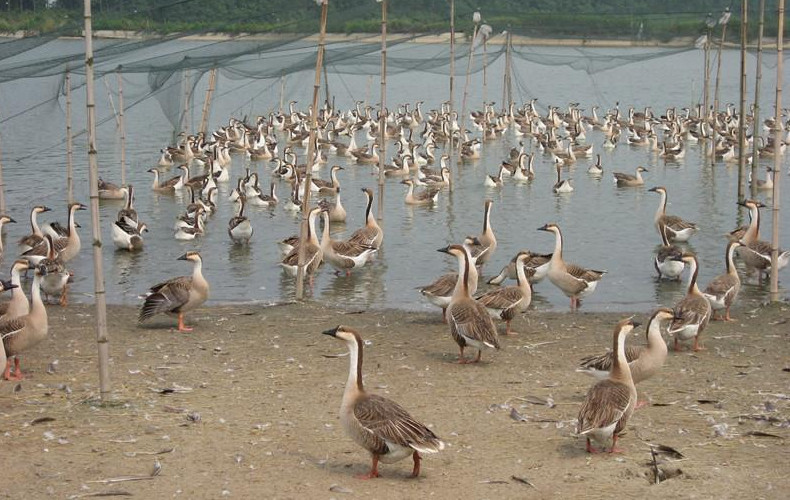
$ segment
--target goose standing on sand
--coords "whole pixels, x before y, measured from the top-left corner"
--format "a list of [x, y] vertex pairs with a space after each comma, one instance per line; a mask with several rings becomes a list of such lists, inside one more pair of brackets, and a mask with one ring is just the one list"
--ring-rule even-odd
[[703, 294], [710, 304], [712, 310], [711, 319], [716, 320], [715, 313], [724, 310], [724, 315], [722, 319], [725, 321], [734, 321], [730, 316], [730, 309], [736, 298], [739, 292], [741, 284], [739, 276], [733, 262], [733, 257], [735, 250], [742, 244], [737, 241], [732, 241], [726, 246], [725, 257], [726, 273], [714, 278], [707, 286], [703, 292]]
[[0, 303], [0, 322], [28, 314], [30, 309], [30, 305], [24, 291], [21, 287], [21, 274], [29, 269], [29, 262], [23, 259], [17, 259], [12, 265], [10, 273], [11, 277], [10, 283], [14, 286], [12, 292], [11, 300], [6, 302]]
[[[48, 333], [48, 318], [45, 306], [42, 300], [40, 291], [41, 281], [46, 269], [35, 267], [33, 281], [31, 289], [31, 299], [29, 313], [18, 317], [0, 321], [0, 335], [7, 358], [3, 378], [7, 380], [21, 380], [23, 376], [20, 365], [20, 354], [36, 345], [46, 338]], [[14, 357], [14, 374], [11, 376], [11, 361]]]
[[[7, 290], [14, 290], [20, 287], [14, 284], [9, 281], [0, 280], [0, 293]], [[3, 367], [3, 371], [7, 364], [7, 359], [5, 349], [0, 337], [0, 367]], [[4, 305], [9, 304], [6, 302], [1, 303]]]
[[[459, 276], [458, 272], [451, 272], [442, 275], [429, 285], [423, 286], [418, 288], [421, 294], [432, 304], [442, 309], [442, 316], [443, 322], [447, 323], [446, 310], [452, 298]], [[469, 276], [468, 278], [470, 295], [474, 295], [477, 290], [479, 275], [474, 257], [470, 256], [471, 260], [471, 264], [469, 268]]]
[[476, 298], [479, 303], [484, 306], [490, 315], [494, 318], [500, 318], [506, 322], [506, 335], [516, 335], [511, 329], [511, 320], [519, 313], [524, 313], [529, 308], [532, 298], [532, 290], [531, 285], [527, 278], [524, 265], [530, 254], [522, 251], [516, 257], [517, 285], [494, 289]]
[[191, 276], [176, 277], [156, 285], [150, 289], [140, 310], [138, 321], [141, 323], [159, 313], [170, 313], [178, 315], [178, 331], [187, 332], [192, 331], [192, 327], [187, 327], [184, 323], [184, 313], [198, 307], [204, 303], [209, 296], [209, 285], [202, 273], [202, 257], [197, 251], [188, 251], [177, 259], [193, 262], [193, 272]]
[[365, 226], [357, 230], [350, 236], [348, 241], [377, 249], [381, 247], [384, 234], [382, 229], [377, 222], [375, 217], [372, 212], [373, 196], [372, 190], [368, 188], [361, 188], [366, 197]]
[[603, 446], [611, 439], [610, 453], [623, 452], [615, 446], [637, 404], [637, 393], [625, 353], [625, 338], [638, 324], [629, 318], [620, 321], [614, 331], [612, 352], [614, 358], [608, 378], [598, 382], [590, 388], [579, 411], [577, 433], [586, 438], [586, 451], [591, 454], [599, 451], [592, 447], [591, 441], [595, 441]]
[[635, 187], [644, 185], [644, 180], [642, 176], [642, 172], [648, 172], [648, 169], [641, 166], [638, 166], [635, 171], [635, 175], [618, 172], [613, 172], [614, 182], [617, 187]]
[[707, 299], [699, 290], [697, 285], [698, 271], [698, 262], [696, 256], [690, 253], [684, 253], [682, 259], [689, 268], [690, 276], [686, 296], [674, 307], [674, 317], [668, 328], [668, 333], [674, 335], [674, 351], [680, 351], [679, 342], [693, 338], [693, 350], [698, 351], [703, 349], [699, 344], [699, 337], [709, 322], [711, 314], [711, 306]]
[[458, 277], [451, 300], [447, 307], [447, 320], [450, 326], [451, 335], [458, 345], [460, 350], [458, 364], [464, 364], [469, 362], [464, 356], [464, 347], [469, 346], [477, 349], [478, 353], [475, 359], [471, 362], [476, 363], [480, 361], [483, 348], [487, 347], [500, 349], [497, 330], [485, 307], [479, 303], [470, 294], [470, 277], [471, 257], [467, 248], [462, 245], [450, 245], [438, 251], [454, 255], [457, 259], [459, 268]]
[[[661, 334], [661, 327], [663, 323], [674, 318], [673, 310], [665, 307], [661, 307], [653, 311], [646, 330], [647, 345], [625, 346], [625, 356], [635, 385], [655, 375], [664, 365], [668, 352], [667, 346]], [[614, 351], [610, 351], [604, 354], [589, 356], [582, 359], [576, 371], [589, 375], [601, 380], [608, 378], [615, 359]], [[637, 402], [637, 407], [642, 406]]]
[[563, 245], [562, 233], [558, 225], [554, 223], [548, 223], [537, 230], [552, 232], [555, 236], [555, 247], [550, 260], [547, 276], [551, 282], [570, 298], [571, 311], [575, 311], [581, 304], [581, 299], [592, 293], [596, 288], [598, 283], [607, 271], [590, 270], [574, 264], [567, 264], [563, 259], [562, 253]]
[[18, 242], [20, 253], [24, 253], [37, 246], [43, 242], [43, 234], [38, 224], [37, 219], [38, 214], [51, 211], [51, 209], [42, 205], [32, 207], [30, 216], [31, 234], [22, 237]]
[[4, 252], [4, 248], [2, 238], [2, 234], [3, 226], [7, 223], [17, 223], [14, 219], [7, 215], [3, 214], [4, 215], [0, 215], [0, 256], [1, 258]]
[[665, 187], [661, 186], [656, 186], [647, 191], [660, 193], [661, 201], [654, 217], [655, 224], [660, 233], [663, 226], [668, 241], [687, 242], [698, 230], [696, 223], [686, 221], [679, 217], [666, 214], [667, 198], [667, 192]]
[[379, 477], [378, 462], [393, 463], [411, 456], [413, 460], [412, 477], [419, 477], [420, 471], [421, 453], [435, 453], [443, 449], [445, 445], [428, 427], [411, 417], [406, 410], [392, 400], [365, 391], [362, 378], [363, 348], [364, 343], [358, 333], [352, 329], [341, 325], [322, 333], [345, 342], [348, 348], [350, 361], [349, 372], [340, 408], [340, 422], [346, 433], [358, 444], [371, 453], [372, 463], [370, 472], [359, 478], [366, 479]]

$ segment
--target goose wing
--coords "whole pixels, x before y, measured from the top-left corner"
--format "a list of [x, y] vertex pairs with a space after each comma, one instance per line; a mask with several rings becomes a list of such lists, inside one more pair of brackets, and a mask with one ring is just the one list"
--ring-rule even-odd
[[687, 221], [677, 216], [665, 215], [663, 218], [663, 223], [670, 229], [674, 231], [681, 231], [687, 229], [697, 229], [697, 225], [693, 222]]
[[424, 295], [440, 296], [444, 297], [452, 294], [458, 278], [458, 273], [452, 272], [453, 273], [448, 273], [441, 276], [432, 283], [420, 288], [419, 291]]
[[23, 330], [26, 325], [26, 323], [23, 316], [9, 319], [0, 322], [0, 337], [7, 353], [11, 351], [11, 344], [14, 340], [14, 337]]
[[703, 328], [707, 323], [710, 316], [710, 303], [702, 296], [688, 296], [679, 302], [674, 309], [674, 317], [668, 328], [668, 333], [674, 333], [688, 326], [698, 325]]
[[625, 415], [631, 400], [631, 392], [627, 384], [608, 379], [599, 382], [592, 386], [588, 392], [585, 400], [580, 409], [578, 417], [578, 433], [583, 435], [595, 429], [608, 427], [617, 424]]
[[588, 282], [596, 281], [600, 280], [607, 271], [602, 271], [587, 269], [577, 265], [573, 264], [567, 264], [566, 267], [568, 273], [575, 278]]
[[426, 453], [435, 453], [444, 448], [444, 443], [429, 429], [423, 424], [414, 419], [406, 410], [392, 400], [376, 395], [365, 395], [354, 407], [354, 415], [360, 423], [378, 442], [373, 452], [383, 454], [387, 452], [387, 442], [414, 449]]
[[346, 242], [365, 246], [372, 247], [378, 234], [378, 231], [375, 227], [365, 226], [361, 228], [356, 230], [350, 237]]
[[[610, 372], [614, 359], [612, 350], [605, 353], [585, 357], [580, 360], [579, 367], [585, 369], [591, 369]], [[629, 363], [638, 359], [642, 352], [646, 349], [645, 346], [629, 346], [631, 345], [625, 347], [626, 358]]]
[[714, 297], [718, 300], [721, 300], [733, 292], [739, 286], [740, 282], [738, 278], [730, 275], [722, 275], [717, 277], [707, 285], [703, 293]]
[[480, 296], [476, 299], [480, 304], [489, 309], [502, 310], [513, 307], [525, 299], [524, 295], [521, 289], [513, 286], [503, 288], [490, 291]]
[[177, 310], [188, 302], [192, 285], [192, 276], [180, 276], [156, 285], [150, 289], [149, 294], [146, 298], [139, 314], [138, 321], [141, 322], [159, 313], [170, 312], [177, 312]]
[[473, 339], [495, 348], [499, 349], [499, 341], [495, 326], [486, 309], [480, 304], [473, 299], [455, 302], [448, 307], [447, 314], [448, 321], [457, 336]]

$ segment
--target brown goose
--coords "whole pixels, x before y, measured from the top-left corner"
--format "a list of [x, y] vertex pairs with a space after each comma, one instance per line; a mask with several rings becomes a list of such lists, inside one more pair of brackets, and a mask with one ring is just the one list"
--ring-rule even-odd
[[51, 211], [51, 209], [42, 205], [32, 207], [30, 216], [31, 230], [31, 234], [25, 236], [18, 241], [20, 253], [23, 253], [35, 247], [43, 242], [43, 234], [37, 222], [37, 218], [38, 214]]
[[[655, 310], [651, 316], [646, 331], [647, 345], [633, 346], [626, 346], [625, 355], [635, 384], [652, 377], [660, 370], [666, 359], [668, 351], [667, 346], [661, 335], [661, 323], [674, 319], [674, 313], [672, 309], [662, 307]], [[604, 354], [589, 356], [582, 359], [576, 371], [587, 374], [599, 379], [604, 379], [608, 377], [615, 358], [614, 353], [610, 351]]]
[[496, 249], [497, 245], [497, 241], [490, 222], [490, 218], [491, 208], [493, 204], [493, 200], [487, 199], [484, 203], [484, 216], [482, 233], [476, 237], [470, 237], [468, 242], [465, 243], [472, 255], [476, 260], [475, 266], [481, 266], [487, 262]]
[[51, 236], [47, 234], [45, 237], [45, 241], [47, 249], [47, 256], [38, 263], [38, 266], [46, 270], [41, 280], [41, 288], [45, 295], [45, 301], [49, 303], [49, 296], [60, 296], [59, 304], [64, 308], [68, 302], [68, 283], [70, 274], [55, 248]]
[[104, 180], [100, 177], [98, 181], [98, 195], [99, 199], [114, 200], [122, 200], [126, 195], [125, 188]]
[[511, 322], [517, 313], [525, 313], [532, 301], [532, 290], [531, 285], [525, 273], [525, 262], [531, 255], [527, 252], [521, 252], [516, 256], [517, 285], [494, 289], [480, 296], [476, 300], [485, 307], [489, 314], [495, 318], [500, 318], [506, 322], [506, 335], [516, 335], [511, 329]]
[[193, 272], [191, 276], [185, 276], [177, 277], [156, 285], [150, 289], [140, 310], [138, 321], [141, 323], [159, 313], [173, 313], [178, 315], [178, 330], [185, 332], [192, 331], [192, 327], [187, 327], [184, 323], [184, 313], [200, 306], [206, 301], [209, 295], [209, 285], [202, 273], [202, 259], [199, 253], [195, 251], [189, 251], [177, 259], [193, 262]]
[[[304, 259], [305, 273], [309, 278], [312, 286], [314, 273], [323, 262], [323, 254], [316, 233], [316, 228], [315, 221], [317, 216], [321, 211], [321, 207], [315, 207], [308, 213], [308, 228]], [[299, 265], [299, 248], [301, 244], [298, 239], [292, 250], [285, 256], [281, 262], [281, 266], [294, 277], [297, 276]]]
[[708, 285], [703, 292], [703, 294], [710, 304], [712, 310], [711, 319], [716, 320], [715, 313], [724, 310], [723, 321], [729, 321], [733, 320], [730, 316], [730, 308], [737, 297], [741, 285], [739, 276], [733, 262], [733, 255], [735, 251], [742, 244], [736, 241], [732, 241], [727, 244], [725, 256], [726, 273], [714, 278]]
[[[33, 347], [46, 338], [48, 331], [48, 319], [46, 309], [42, 301], [40, 291], [41, 280], [45, 269], [34, 267], [34, 277], [31, 289], [31, 297], [30, 310], [28, 314], [0, 322], [0, 335], [7, 358], [3, 378], [7, 380], [21, 380], [23, 376], [20, 365], [20, 354]], [[11, 358], [14, 358], [14, 376], [11, 375]]]
[[[763, 275], [770, 273], [772, 246], [770, 242], [759, 239], [760, 217], [759, 208], [764, 206], [762, 203], [751, 200], [746, 200], [741, 204], [747, 207], [750, 211], [751, 222], [749, 227], [741, 238], [742, 246], [737, 248], [737, 253], [746, 265], [747, 270], [750, 274], [756, 271], [758, 275], [759, 282], [762, 283]], [[778, 269], [780, 270], [786, 266], [790, 261], [790, 251], [784, 251], [778, 248]]]
[[347, 241], [379, 249], [383, 241], [383, 231], [377, 222], [375, 217], [372, 212], [373, 194], [372, 190], [368, 188], [361, 188], [367, 199], [365, 217], [366, 222], [364, 227], [354, 231]]
[[[12, 283], [10, 281], [0, 280], [0, 293], [7, 290], [17, 289], [19, 286]], [[0, 337], [0, 366], [5, 368], [7, 364], [7, 359], [4, 346]], [[6, 302], [1, 304], [3, 305], [9, 304]], [[25, 262], [26, 266], [28, 264]]]
[[343, 166], [335, 165], [330, 168], [330, 180], [327, 180], [315, 178], [311, 178], [311, 191], [320, 193], [321, 194], [333, 194], [337, 192], [340, 187], [340, 183], [337, 177], [337, 173], [341, 170], [344, 170]]
[[[8, 215], [4, 214], [0, 215], [0, 234], [2, 234], [2, 232], [4, 224], [9, 223], [16, 223], [16, 221]], [[0, 238], [0, 255], [1, 257], [4, 251], [4, 250], [2, 238]]]
[[679, 217], [666, 214], [667, 198], [667, 192], [665, 187], [661, 186], [657, 186], [649, 189], [650, 192], [656, 192], [660, 194], [661, 200], [655, 215], [654, 221], [660, 233], [662, 226], [665, 230], [668, 241], [685, 242], [695, 234], [698, 230], [696, 223], [685, 221]]
[[638, 166], [635, 171], [635, 175], [618, 172], [613, 172], [614, 182], [617, 187], [635, 187], [644, 185], [644, 180], [642, 177], [642, 172], [648, 172], [648, 169], [641, 166]]
[[175, 176], [163, 182], [160, 181], [160, 171], [155, 168], [148, 169], [147, 172], [154, 174], [154, 180], [152, 184], [152, 190], [161, 193], [174, 193], [176, 189], [180, 189], [183, 187], [186, 175], [186, 170], [179, 167], [181, 171], [181, 175]]
[[134, 208], [134, 189], [131, 184], [126, 187], [126, 197], [124, 209], [119, 210], [116, 221], [126, 220], [127, 224], [137, 226], [139, 219], [137, 212]]
[[607, 271], [590, 270], [574, 264], [566, 264], [562, 257], [563, 241], [561, 231], [558, 225], [554, 223], [549, 223], [537, 229], [555, 234], [555, 248], [551, 258], [547, 275], [550, 281], [562, 291], [570, 300], [571, 310], [574, 311], [580, 306], [582, 298], [594, 292], [598, 283]]
[[595, 453], [599, 451], [591, 446], [592, 439], [603, 445], [611, 439], [612, 443], [609, 453], [622, 452], [616, 446], [619, 436], [625, 428], [628, 420], [634, 411], [637, 400], [637, 392], [625, 354], [625, 338], [638, 325], [629, 318], [619, 322], [614, 331], [613, 346], [614, 361], [611, 370], [607, 379], [598, 382], [590, 388], [579, 411], [577, 433], [586, 438], [586, 449], [588, 453]]
[[[526, 276], [532, 284], [542, 281], [547, 275], [552, 254], [537, 254], [524, 250], [530, 255], [524, 263]], [[515, 263], [518, 253], [502, 269], [498, 275], [488, 280], [487, 284], [494, 285], [499, 285], [507, 279], [517, 279], [517, 272]]]
[[450, 326], [451, 335], [460, 348], [459, 363], [464, 364], [469, 361], [464, 357], [464, 348], [468, 346], [478, 349], [477, 357], [471, 362], [480, 362], [483, 347], [499, 349], [499, 341], [496, 328], [485, 307], [472, 298], [470, 291], [470, 276], [471, 258], [467, 249], [462, 245], [450, 245], [438, 250], [453, 255], [457, 258], [459, 268], [458, 277], [451, 300], [447, 308], [447, 319]]
[[[86, 210], [88, 207], [79, 202], [75, 202], [68, 205], [68, 235], [64, 237], [53, 239], [52, 244], [60, 259], [65, 263], [73, 259], [79, 252], [81, 248], [81, 241], [78, 233], [76, 229], [75, 214], [76, 210]], [[31, 263], [36, 264], [47, 255], [48, 249], [42, 238], [42, 241], [34, 247], [23, 253], [24, 257], [28, 259]]]
[[[459, 276], [457, 272], [451, 272], [442, 275], [429, 285], [418, 288], [421, 294], [431, 303], [442, 309], [442, 320], [447, 323], [446, 310], [452, 298]], [[469, 268], [469, 289], [470, 295], [474, 295], [477, 290], [479, 274], [473, 257], [471, 257], [471, 265]]]
[[430, 186], [421, 191], [415, 192], [414, 187], [414, 182], [410, 179], [406, 179], [400, 182], [408, 186], [408, 190], [405, 199], [405, 203], [408, 205], [432, 205], [437, 202], [438, 195], [441, 189], [436, 186]]
[[685, 252], [681, 258], [690, 269], [690, 275], [687, 294], [674, 308], [674, 317], [667, 331], [674, 336], [674, 350], [679, 352], [679, 341], [694, 338], [693, 350], [698, 351], [703, 349], [699, 344], [699, 336], [708, 324], [711, 314], [711, 305], [705, 297], [699, 290], [697, 285], [698, 271], [698, 262], [695, 255]]
[[10, 273], [11, 277], [10, 283], [14, 285], [12, 292], [11, 301], [0, 303], [0, 322], [6, 320], [29, 314], [30, 305], [26, 296], [22, 288], [20, 279], [21, 273], [25, 272], [29, 269], [29, 265], [27, 261], [23, 259], [17, 259], [12, 265]]
[[681, 259], [683, 251], [679, 247], [670, 244], [666, 234], [666, 226], [659, 226], [658, 229], [662, 241], [662, 245], [659, 249], [654, 259], [654, 267], [657, 271], [659, 281], [664, 277], [669, 279], [680, 280], [683, 271], [685, 267], [684, 263]]
[[365, 391], [362, 378], [363, 342], [358, 333], [350, 328], [341, 326], [322, 332], [345, 342], [348, 348], [350, 361], [349, 373], [340, 408], [340, 421], [346, 433], [358, 444], [368, 451], [373, 459], [370, 473], [358, 477], [364, 479], [379, 477], [378, 462], [393, 463], [410, 456], [413, 460], [412, 477], [418, 477], [420, 472], [421, 453], [436, 453], [444, 448], [444, 442], [423, 424], [411, 417], [406, 410], [392, 400]]
[[330, 224], [328, 210], [322, 210], [324, 225], [320, 246], [324, 260], [337, 270], [337, 273], [343, 272], [349, 277], [352, 269], [363, 267], [368, 261], [377, 251], [375, 248], [348, 241], [333, 240], [330, 235]]

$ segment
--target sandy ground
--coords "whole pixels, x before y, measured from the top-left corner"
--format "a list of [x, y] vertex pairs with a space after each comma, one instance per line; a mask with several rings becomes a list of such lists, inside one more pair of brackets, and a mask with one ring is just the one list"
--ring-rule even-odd
[[[196, 328], [191, 335], [173, 332], [174, 320], [165, 316], [139, 328], [134, 308], [110, 307], [112, 392], [105, 403], [99, 400], [93, 310], [90, 306], [49, 307], [50, 337], [23, 358], [24, 382], [0, 382], [0, 498], [77, 498], [110, 494], [149, 498], [556, 498], [589, 498], [661, 496], [667, 498], [785, 498], [790, 485], [790, 400], [790, 307], [785, 304], [735, 311], [736, 323], [711, 325], [704, 340], [707, 351], [671, 353], [662, 374], [639, 385], [640, 396], [653, 404], [636, 412], [622, 441], [623, 455], [587, 455], [583, 440], [573, 435], [579, 405], [592, 379], [573, 371], [580, 356], [605, 350], [620, 314], [567, 314], [531, 312], [513, 321], [518, 337], [504, 339], [502, 351], [484, 353], [483, 364], [456, 365], [457, 349], [438, 314], [391, 311], [343, 311], [309, 303], [274, 306], [207, 307], [187, 315]], [[364, 370], [367, 390], [394, 398], [447, 442], [444, 452], [424, 458], [422, 477], [410, 480], [411, 461], [382, 465], [380, 479], [364, 481], [353, 476], [368, 471], [370, 457], [343, 434], [337, 412], [349, 366], [343, 343], [319, 333], [338, 324], [356, 327], [367, 341]], [[669, 478], [654, 485], [650, 443], [674, 447], [686, 458], [657, 464]], [[631, 341], [643, 342], [644, 329]], [[157, 461], [161, 472], [152, 476]]]

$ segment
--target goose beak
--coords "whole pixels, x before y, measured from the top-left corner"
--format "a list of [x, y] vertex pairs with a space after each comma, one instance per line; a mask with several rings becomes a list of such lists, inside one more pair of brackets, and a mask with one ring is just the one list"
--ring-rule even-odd
[[42, 212], [47, 212], [52, 210], [51, 208], [44, 206], [42, 210]]
[[177, 258], [177, 260], [188, 260], [187, 255], [186, 253]]
[[449, 244], [448, 246], [441, 248], [437, 249], [437, 251], [444, 253], [449, 253]]
[[538, 228], [537, 229], [537, 230], [544, 231], [548, 231], [548, 226], [547, 224]]
[[657, 188], [655, 187], [653, 187], [647, 190], [650, 192], [656, 192], [657, 190]]
[[14, 288], [18, 288], [18, 285], [16, 285], [10, 282], [10, 280], [2, 280], [0, 283], [1, 284], [4, 291], [6, 290], [10, 290]]
[[80, 203], [77, 208], [79, 210], [87, 210], [88, 208], [89, 207], [85, 205], [81, 203]]
[[326, 330], [321, 333], [329, 336], [336, 337], [339, 330], [340, 330], [341, 326], [342, 325], [338, 325], [338, 326], [332, 329]]
[[637, 321], [631, 321], [631, 325], [632, 324], [634, 328], [636, 328], [642, 325], [642, 323]]
[[10, 217], [8, 217], [8, 221], [6, 222], [12, 223], [16, 223], [16, 220]]

